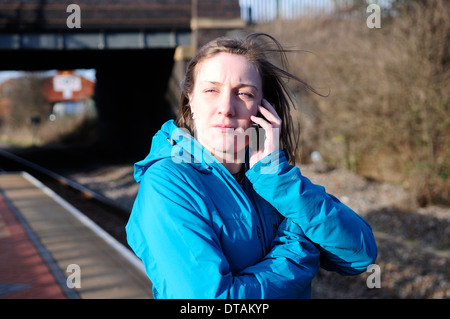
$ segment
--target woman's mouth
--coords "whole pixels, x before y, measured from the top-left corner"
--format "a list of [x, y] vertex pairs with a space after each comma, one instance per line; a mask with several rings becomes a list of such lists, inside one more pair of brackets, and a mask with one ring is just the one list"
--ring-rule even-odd
[[228, 133], [233, 132], [236, 128], [234, 126], [227, 124], [215, 124], [217, 125], [213, 125], [213, 128], [217, 130], [222, 133]]

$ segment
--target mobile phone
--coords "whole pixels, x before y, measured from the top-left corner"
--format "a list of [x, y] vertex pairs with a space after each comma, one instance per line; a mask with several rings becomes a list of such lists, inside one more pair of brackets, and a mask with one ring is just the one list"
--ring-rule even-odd
[[[264, 119], [265, 119], [262, 114], [258, 111], [258, 114], [257, 112], [256, 117], [258, 117]], [[259, 124], [255, 123], [253, 125], [254, 127], [258, 127], [262, 128], [261, 127]]]
[[[256, 150], [262, 150], [264, 145], [265, 134], [265, 130], [258, 124], [257, 123], [253, 123], [252, 127], [255, 128], [256, 134], [256, 142], [252, 142], [255, 143], [253, 146], [256, 146]], [[259, 112], [255, 115], [258, 117], [265, 119], [263, 115], [258, 111]]]

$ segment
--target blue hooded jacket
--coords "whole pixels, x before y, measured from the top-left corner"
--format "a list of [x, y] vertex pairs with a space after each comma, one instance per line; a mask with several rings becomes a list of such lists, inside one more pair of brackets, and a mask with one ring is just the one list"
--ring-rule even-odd
[[271, 154], [246, 171], [245, 186], [240, 186], [227, 169], [185, 131], [177, 127], [172, 120], [165, 123], [154, 137], [149, 155], [143, 160], [135, 164], [135, 179], [141, 185], [126, 228], [128, 244], [143, 262], [147, 273], [153, 284], [154, 298], [311, 298], [311, 282], [320, 266], [347, 276], [362, 273], [376, 258], [377, 250], [371, 227], [359, 216], [320, 186], [313, 184], [301, 174], [299, 168], [290, 165], [282, 151]]

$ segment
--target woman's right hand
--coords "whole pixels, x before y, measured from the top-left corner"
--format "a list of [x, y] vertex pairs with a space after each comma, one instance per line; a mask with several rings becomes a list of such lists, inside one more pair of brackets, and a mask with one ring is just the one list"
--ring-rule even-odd
[[264, 136], [265, 136], [263, 147], [258, 149], [251, 154], [250, 155], [250, 169], [259, 161], [266, 156], [274, 152], [279, 150], [279, 145], [280, 135], [282, 120], [278, 115], [275, 109], [267, 100], [263, 99], [262, 102], [263, 106], [258, 106], [258, 111], [264, 117], [251, 116], [250, 119], [261, 127], [257, 129], [263, 129], [265, 132]]

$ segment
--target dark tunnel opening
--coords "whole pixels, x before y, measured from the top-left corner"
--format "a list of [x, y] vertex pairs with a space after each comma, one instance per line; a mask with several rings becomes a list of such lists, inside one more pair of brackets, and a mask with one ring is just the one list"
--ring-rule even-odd
[[[138, 50], [38, 50], [0, 51], [0, 70], [13, 70], [34, 71], [55, 69], [59, 70], [82, 69], [96, 69], [96, 81], [94, 98], [97, 110], [96, 130], [97, 136], [95, 147], [97, 151], [135, 160], [140, 159], [147, 154], [150, 147], [151, 138], [165, 121], [174, 117], [173, 109], [166, 99], [169, 81], [174, 64], [174, 49], [142, 49]], [[89, 144], [89, 140], [79, 142]]]

